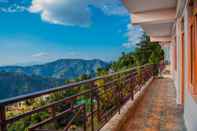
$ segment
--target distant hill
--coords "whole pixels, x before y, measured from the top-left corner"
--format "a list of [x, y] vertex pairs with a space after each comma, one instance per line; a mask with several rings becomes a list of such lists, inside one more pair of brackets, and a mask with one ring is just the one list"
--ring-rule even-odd
[[30, 93], [47, 89], [58, 86], [64, 84], [64, 80], [63, 79], [47, 78], [43, 78], [39, 76], [28, 76], [24, 74], [18, 73], [12, 73], [0, 72], [0, 99], [3, 99], [20, 95], [28, 93]]
[[97, 59], [93, 60], [71, 59], [61, 59], [56, 61], [40, 65], [28, 66], [25, 67], [21, 66], [8, 66], [0, 67], [0, 99], [3, 99], [20, 95], [34, 92], [55, 87], [61, 85], [65, 84], [65, 80], [72, 79], [76, 78], [83, 74], [87, 74], [92, 76], [96, 76], [95, 75], [97, 68], [101, 68], [105, 67], [109, 64], [107, 63]]
[[94, 77], [97, 68], [102, 68], [107, 66], [109, 64], [105, 62], [97, 59], [90, 60], [76, 59], [61, 59], [56, 61], [40, 65], [28, 66], [25, 67], [21, 66], [8, 66], [0, 67], [0, 72], [8, 72], [13, 73], [11, 72], [24, 74], [30, 76], [34, 75], [44, 77], [48, 77], [60, 79], [72, 79], [77, 77], [83, 74], [93, 75]]

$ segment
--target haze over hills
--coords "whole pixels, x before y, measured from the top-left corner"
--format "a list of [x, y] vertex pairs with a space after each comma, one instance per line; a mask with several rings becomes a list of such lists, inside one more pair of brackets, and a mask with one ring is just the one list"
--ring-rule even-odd
[[105, 62], [97, 59], [90, 60], [76, 59], [60, 59], [55, 61], [40, 65], [26, 66], [6, 66], [0, 67], [0, 99], [11, 97], [42, 90], [50, 88], [64, 84], [64, 81], [67, 80], [76, 78], [83, 74], [94, 76], [96, 75], [96, 70], [99, 68], [103, 68], [108, 66], [108, 63]]
[[77, 77], [82, 74], [95, 75], [97, 68], [102, 68], [107, 66], [109, 64], [105, 62], [97, 59], [90, 60], [76, 59], [60, 59], [49, 63], [39, 65], [27, 66], [6, 66], [0, 67], [0, 72], [8, 72], [21, 73], [29, 76], [34, 75], [36, 75], [44, 77], [48, 77], [66, 79], [72, 79]]

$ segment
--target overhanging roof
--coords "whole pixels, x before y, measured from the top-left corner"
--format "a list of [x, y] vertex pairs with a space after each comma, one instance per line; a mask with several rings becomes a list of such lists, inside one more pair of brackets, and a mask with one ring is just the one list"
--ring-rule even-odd
[[164, 36], [160, 37], [150, 37], [151, 41], [155, 42], [159, 42], [157, 41], [162, 42], [170, 42], [172, 40], [171, 36]]
[[156, 23], [157, 24], [159, 23], [174, 22], [176, 18], [176, 9], [174, 8], [170, 8], [168, 9], [162, 9], [158, 10], [160, 9], [153, 11], [148, 11], [140, 13], [134, 13], [132, 16], [132, 23], [135, 24], [152, 24]]
[[165, 36], [170, 36], [171, 34], [171, 30], [173, 26], [173, 23], [171, 22], [167, 22], [169, 23], [164, 23], [150, 24], [141, 24], [141, 26], [146, 33], [150, 36], [156, 36], [160, 37]]
[[171, 36], [173, 25], [176, 19], [177, 11], [176, 7], [177, 5], [177, 0], [124, 0], [124, 2], [126, 6], [131, 13], [132, 19], [132, 23], [135, 24], [141, 25], [141, 26], [145, 32], [152, 37], [152, 40], [157, 41], [169, 41], [169, 36]]
[[125, 4], [131, 13], [148, 12], [146, 11], [156, 10], [167, 9], [172, 8], [176, 8], [177, 2], [177, 0], [123, 0]]

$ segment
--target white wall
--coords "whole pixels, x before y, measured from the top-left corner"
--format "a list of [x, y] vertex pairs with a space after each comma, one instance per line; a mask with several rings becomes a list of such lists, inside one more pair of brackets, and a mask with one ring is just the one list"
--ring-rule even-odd
[[[164, 48], [163, 46], [164, 54], [164, 61], [168, 63], [169, 65], [171, 61], [170, 58], [171, 54], [170, 50], [170, 46], [165, 46]], [[170, 44], [169, 42], [168, 45]]]
[[181, 56], [180, 58], [181, 54], [181, 36], [180, 31], [181, 33], [181, 28], [180, 19], [178, 19], [176, 23], [176, 40], [177, 44], [176, 42], [177, 46], [177, 71], [175, 75], [175, 85], [177, 90], [176, 95], [177, 93], [177, 97], [176, 100], [177, 104], [181, 104], [181, 88], [180, 90], [181, 84]]
[[186, 96], [184, 108], [184, 114], [185, 124], [188, 131], [197, 131], [197, 104], [195, 100], [194, 102], [194, 100], [188, 91], [188, 89], [186, 92]]
[[184, 54], [185, 62], [185, 95], [184, 112], [184, 117], [186, 126], [188, 130], [189, 131], [197, 131], [197, 102], [195, 101], [194, 100], [191, 95], [189, 90], [187, 89], [189, 89], [188, 84], [187, 73], [188, 75], [188, 62], [189, 64], [187, 55], [188, 53], [187, 48], [188, 46], [186, 45], [190, 44], [188, 42], [189, 35], [188, 37], [189, 32], [188, 34], [189, 23], [188, 25], [189, 21], [187, 20], [189, 20], [188, 16], [190, 12], [189, 13], [189, 9], [186, 8], [184, 12], [184, 22], [185, 20], [184, 26], [185, 40], [184, 44], [185, 42], [184, 48], [185, 46], [185, 56]]
[[[178, 94], [177, 95], [178, 91], [178, 86], [177, 83], [178, 85], [177, 77], [177, 73], [174, 69], [175, 65], [174, 57], [175, 58], [174, 54], [175, 52], [174, 53], [175, 49], [175, 41], [173, 37], [172, 40], [173, 38], [170, 48], [171, 56], [170, 54], [171, 64], [171, 71], [172, 77], [176, 90], [176, 97]], [[178, 99], [175, 100], [178, 101]]]

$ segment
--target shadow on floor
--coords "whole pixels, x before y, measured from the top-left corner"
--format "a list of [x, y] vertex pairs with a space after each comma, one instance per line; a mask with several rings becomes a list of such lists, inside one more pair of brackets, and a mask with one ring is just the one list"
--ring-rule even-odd
[[164, 71], [162, 75], [163, 79], [156, 78], [152, 83], [145, 94], [144, 98], [138, 106], [134, 114], [129, 116], [127, 121], [122, 127], [121, 131], [186, 131], [185, 124], [184, 126], [183, 111], [183, 107], [179, 105], [176, 104], [176, 91], [171, 78], [170, 79], [169, 71], [167, 70], [165, 71]]

